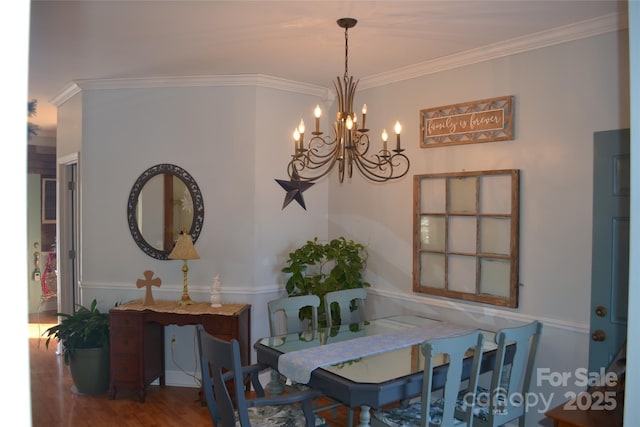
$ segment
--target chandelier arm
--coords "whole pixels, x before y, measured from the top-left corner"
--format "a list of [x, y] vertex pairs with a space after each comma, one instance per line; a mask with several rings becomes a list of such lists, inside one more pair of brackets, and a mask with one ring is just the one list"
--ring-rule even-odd
[[[289, 176], [293, 178], [293, 171], [295, 170], [300, 180], [309, 181], [314, 181], [326, 175], [332, 170], [339, 158], [339, 145], [335, 143], [335, 137], [332, 142], [328, 137], [313, 136], [310, 141], [308, 149], [295, 155], [289, 164], [288, 169]], [[311, 172], [321, 170], [317, 175]]]
[[355, 98], [355, 94], [356, 90], [359, 80], [354, 80], [353, 77], [349, 77], [348, 96], [348, 102], [347, 104], [349, 108], [349, 112], [348, 110], [347, 113], [353, 113], [353, 105]]
[[344, 111], [344, 98], [343, 94], [342, 85], [339, 77], [337, 77], [335, 82], [334, 80], [333, 84], [336, 91], [338, 103], [338, 108], [339, 114]]
[[294, 169], [296, 176], [295, 180], [313, 182], [318, 180], [322, 178], [328, 174], [334, 168], [336, 161], [334, 158], [330, 163], [331, 163], [325, 170], [320, 173], [316, 175], [309, 175], [305, 174], [305, 170], [312, 169], [307, 166], [299, 166], [301, 164], [299, 159], [293, 159], [289, 164], [287, 170], [290, 178], [294, 179]]
[[[409, 169], [410, 163], [408, 157], [400, 153], [392, 156], [386, 159], [377, 155], [375, 156], [382, 160], [378, 163], [363, 157], [354, 157], [354, 162], [360, 173], [368, 179], [375, 182], [384, 182], [389, 180], [393, 180], [401, 178], [407, 174]], [[378, 173], [375, 171], [386, 172], [384, 173]], [[400, 171], [397, 175], [393, 173]]]
[[361, 156], [366, 156], [370, 146], [369, 134], [365, 133], [357, 133], [353, 144], [356, 155]]

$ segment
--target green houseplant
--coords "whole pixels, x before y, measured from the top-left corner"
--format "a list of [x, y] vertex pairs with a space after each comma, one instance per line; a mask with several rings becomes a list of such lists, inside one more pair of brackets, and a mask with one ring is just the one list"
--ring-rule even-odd
[[109, 313], [101, 313], [97, 307], [97, 302], [94, 298], [89, 308], [79, 305], [74, 314], [57, 313], [62, 319], [60, 323], [47, 329], [43, 334], [48, 337], [45, 344], [48, 349], [51, 339], [57, 339], [62, 345], [62, 350], [65, 364], [68, 365], [77, 391], [81, 394], [99, 394], [107, 391], [109, 380]]
[[[363, 279], [363, 272], [366, 267], [367, 251], [363, 245], [352, 240], [348, 240], [343, 237], [333, 239], [327, 243], [321, 243], [316, 236], [312, 241], [308, 241], [303, 245], [290, 253], [287, 264], [281, 271], [290, 275], [286, 284], [286, 289], [288, 296], [308, 295], [317, 295], [321, 301], [318, 311], [318, 323], [320, 327], [326, 327], [326, 317], [324, 303], [324, 297], [326, 293], [339, 290], [366, 287], [371, 285]], [[303, 310], [301, 312], [301, 319], [311, 319], [311, 309]], [[332, 317], [339, 319], [339, 312], [332, 312]]]

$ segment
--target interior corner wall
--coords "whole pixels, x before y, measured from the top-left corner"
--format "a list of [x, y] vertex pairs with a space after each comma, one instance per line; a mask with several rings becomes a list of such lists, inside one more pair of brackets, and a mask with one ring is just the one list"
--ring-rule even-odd
[[301, 116], [310, 117], [315, 106], [319, 101], [316, 96], [298, 94], [270, 88], [258, 87], [256, 100], [255, 171], [255, 256], [255, 285], [260, 286], [277, 284], [284, 285], [287, 278], [280, 270], [284, 267], [289, 253], [307, 241], [317, 237], [326, 239], [328, 232], [328, 187], [327, 180], [320, 180], [302, 194], [306, 209], [295, 201], [283, 208], [286, 192], [275, 180], [289, 180], [287, 166], [293, 155], [293, 130], [298, 124]]
[[[198, 184], [203, 196], [205, 211], [202, 231], [196, 244], [200, 259], [189, 262], [189, 293], [196, 301], [208, 301], [214, 275], [220, 274], [224, 302], [240, 302], [252, 304], [252, 340], [268, 334], [268, 326], [264, 321], [267, 301], [281, 294], [285, 279], [280, 271], [289, 251], [310, 236], [327, 236], [327, 186], [320, 183], [304, 194], [308, 211], [293, 203], [282, 210], [285, 192], [273, 179], [287, 179], [286, 168], [293, 147], [290, 130], [298, 123], [301, 111], [312, 108], [318, 102], [317, 97], [255, 86], [197, 87], [88, 89], [75, 96], [60, 107], [60, 117], [66, 116], [66, 123], [60, 123], [62, 153], [81, 152], [81, 291], [83, 304], [97, 298], [102, 309], [107, 309], [115, 304], [142, 297], [143, 292], [134, 285], [147, 269], [162, 279], [162, 287], [153, 290], [155, 299], [178, 299], [182, 292], [181, 262], [156, 260], [144, 254], [132, 239], [127, 222], [127, 200], [134, 182], [147, 168], [160, 163], [174, 163], [189, 172]], [[193, 349], [188, 346], [176, 346], [175, 359], [188, 370], [194, 361]], [[178, 335], [178, 341], [192, 342], [191, 327], [167, 330], [167, 336]], [[167, 363], [168, 379], [184, 380], [172, 362]]]
[[[366, 90], [357, 94], [356, 104], [368, 104], [367, 123], [376, 142], [383, 126], [389, 131], [397, 118], [403, 124], [402, 143], [411, 162], [409, 175], [395, 183], [372, 184], [355, 175], [351, 182], [340, 185], [332, 179], [329, 190], [329, 235], [346, 235], [362, 242], [369, 248], [366, 277], [372, 286], [374, 316], [401, 311], [413, 311], [445, 318], [454, 314], [458, 322], [491, 327], [539, 319], [546, 323], [538, 363], [560, 373], [588, 366], [591, 273], [593, 164], [593, 132], [629, 127], [628, 36], [626, 30], [561, 44]], [[494, 169], [520, 169], [520, 282], [519, 309], [507, 309], [412, 293], [413, 174], [490, 170]], [[506, 95], [515, 96], [515, 140], [422, 149], [420, 145], [420, 110]], [[546, 389], [546, 395], [553, 395], [555, 404], [562, 402], [564, 389]], [[538, 412], [531, 422], [542, 417]]]

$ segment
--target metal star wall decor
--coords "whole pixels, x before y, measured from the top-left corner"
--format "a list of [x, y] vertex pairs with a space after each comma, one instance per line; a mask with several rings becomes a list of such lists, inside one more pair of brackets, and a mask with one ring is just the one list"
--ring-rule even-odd
[[275, 180], [287, 193], [282, 207], [282, 211], [292, 200], [296, 200], [302, 208], [306, 210], [306, 206], [303, 197], [302, 193], [315, 184], [312, 182], [299, 180], [295, 174], [290, 181], [275, 179]]

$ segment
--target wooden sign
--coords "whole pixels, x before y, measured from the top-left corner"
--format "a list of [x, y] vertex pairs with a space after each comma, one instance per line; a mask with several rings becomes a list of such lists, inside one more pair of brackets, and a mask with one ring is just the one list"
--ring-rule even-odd
[[420, 143], [421, 148], [429, 148], [443, 146], [509, 140], [514, 139], [513, 126], [513, 96], [504, 96], [506, 97], [493, 98], [421, 110], [420, 115], [421, 138]]

